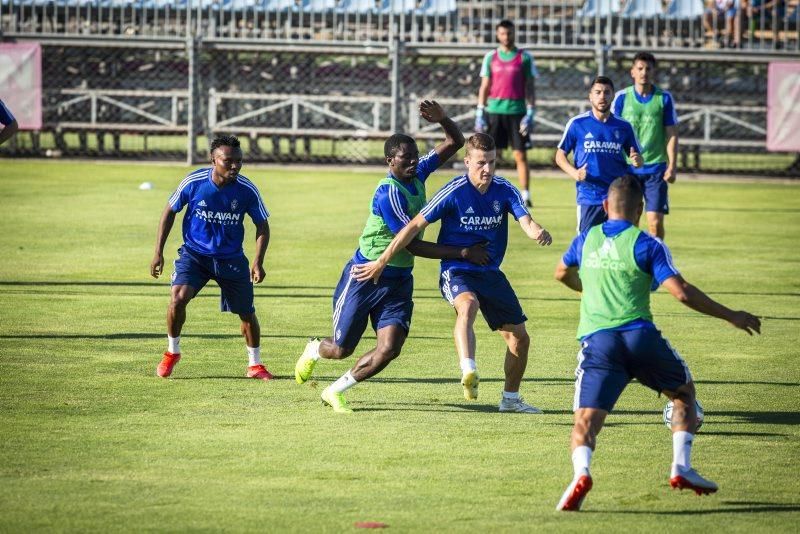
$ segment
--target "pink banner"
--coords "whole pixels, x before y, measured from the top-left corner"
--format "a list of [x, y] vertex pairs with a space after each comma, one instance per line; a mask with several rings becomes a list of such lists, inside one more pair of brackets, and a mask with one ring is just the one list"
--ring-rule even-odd
[[800, 62], [770, 62], [768, 72], [767, 125], [767, 151], [783, 151], [800, 152]]
[[41, 71], [41, 46], [37, 43], [20, 43], [16, 44], [4, 43], [0, 45], [0, 98], [6, 105], [17, 120], [20, 129], [35, 130], [42, 129], [42, 94]]

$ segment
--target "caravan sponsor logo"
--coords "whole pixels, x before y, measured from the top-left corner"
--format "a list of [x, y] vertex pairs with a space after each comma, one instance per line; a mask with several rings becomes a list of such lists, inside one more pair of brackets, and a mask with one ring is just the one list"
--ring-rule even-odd
[[584, 265], [591, 268], [616, 271], [626, 270], [625, 262], [620, 260], [620, 256], [613, 239], [607, 238], [599, 249], [592, 251], [584, 261]]
[[622, 148], [622, 143], [610, 141], [598, 141], [585, 139], [583, 144], [584, 150], [588, 153], [602, 153], [617, 154], [621, 152]]
[[242, 214], [226, 212], [219, 212], [208, 210], [208, 211], [197, 208], [194, 212], [194, 216], [206, 222], [225, 225], [235, 225], [240, 223]]
[[460, 219], [461, 226], [465, 231], [486, 230], [497, 228], [501, 223], [503, 219], [503, 215], [499, 215], [495, 216], [462, 216]]

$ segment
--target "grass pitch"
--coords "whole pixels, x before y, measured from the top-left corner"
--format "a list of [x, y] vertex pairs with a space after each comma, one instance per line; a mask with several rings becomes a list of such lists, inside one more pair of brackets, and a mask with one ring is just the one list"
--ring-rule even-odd
[[[352, 389], [347, 396], [357, 413], [342, 417], [319, 405], [319, 392], [355, 361], [321, 362], [311, 383], [298, 387], [291, 374], [308, 335], [326, 335], [330, 329], [331, 295], [343, 265], [354, 250], [380, 172], [244, 169], [261, 190], [271, 214], [272, 238], [267, 257], [267, 280], [255, 290], [266, 363], [278, 379], [268, 383], [244, 379], [246, 356], [236, 317], [218, 312], [219, 289], [211, 283], [190, 306], [182, 343], [184, 357], [170, 380], [156, 379], [153, 371], [166, 344], [164, 320], [169, 285], [148, 277], [157, 221], [167, 197], [188, 170], [182, 167], [64, 162], [5, 161], [0, 196], [7, 223], [0, 246], [0, 531], [275, 531], [348, 532], [360, 521], [382, 521], [393, 531], [682, 531], [794, 532], [800, 518], [800, 483], [794, 466], [800, 451], [800, 374], [799, 187], [768, 183], [702, 183], [679, 180], [672, 190], [673, 213], [667, 218], [667, 240], [683, 276], [726, 304], [764, 317], [763, 336], [752, 337], [681, 306], [662, 290], [652, 297], [657, 324], [691, 366], [707, 417], [692, 454], [695, 465], [722, 488], [716, 496], [701, 498], [667, 488], [672, 442], [660, 419], [665, 400], [635, 383], [628, 388], [599, 438], [593, 465], [594, 487], [579, 514], [559, 514], [553, 509], [572, 474], [568, 448], [575, 362], [578, 297], [552, 279], [553, 268], [574, 234], [574, 186], [566, 180], [540, 179], [535, 182], [536, 218], [554, 233], [554, 246], [541, 250], [513, 224], [504, 268], [528, 313], [533, 346], [522, 395], [547, 411], [540, 417], [497, 413], [502, 383], [503, 341], [479, 320], [477, 332], [482, 383], [478, 402], [463, 401], [452, 338], [453, 313], [437, 292], [437, 262], [417, 260], [414, 325], [401, 357], [376, 378]], [[181, 240], [177, 222], [164, 254], [169, 262]], [[453, 173], [444, 170], [430, 180], [429, 195]], [[368, 332], [358, 352], [369, 349], [375, 336]], [[151, 192], [136, 189], [143, 180], [156, 184]], [[249, 227], [246, 252], [252, 254], [253, 227]]]

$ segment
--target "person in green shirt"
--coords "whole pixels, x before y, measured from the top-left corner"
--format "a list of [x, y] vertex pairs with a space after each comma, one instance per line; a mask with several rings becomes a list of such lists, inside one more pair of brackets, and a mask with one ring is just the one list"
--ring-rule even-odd
[[661, 239], [665, 237], [664, 216], [669, 213], [668, 185], [675, 182], [677, 174], [676, 170], [678, 146], [678, 119], [672, 94], [653, 84], [656, 74], [656, 60], [652, 53], [640, 52], [635, 55], [630, 73], [634, 81], [633, 85], [617, 92], [612, 107], [613, 113], [631, 123], [642, 151], [643, 164], [639, 167], [630, 166], [630, 173], [638, 177], [644, 193], [648, 232]]
[[511, 145], [518, 175], [521, 193], [527, 207], [533, 207], [529, 189], [530, 176], [526, 153], [531, 146], [530, 138], [533, 128], [536, 111], [535, 78], [538, 74], [533, 57], [529, 52], [516, 48], [514, 40], [515, 25], [509, 20], [501, 20], [497, 26], [496, 35], [500, 46], [495, 50], [487, 53], [484, 57], [480, 74], [482, 79], [478, 94], [475, 125], [475, 131], [479, 133], [487, 133], [494, 138], [497, 149], [501, 150]]
[[370, 320], [377, 336], [376, 346], [364, 354], [347, 373], [322, 391], [321, 399], [337, 413], [353, 412], [343, 395], [346, 390], [378, 373], [398, 356], [409, 332], [413, 306], [413, 283], [412, 270], [415, 256], [438, 259], [460, 258], [479, 264], [485, 264], [489, 258], [483, 244], [470, 247], [445, 246], [417, 239], [399, 254], [376, 283], [356, 281], [352, 274], [353, 267], [377, 259], [393, 239], [425, 205], [425, 182], [430, 174], [440, 167], [464, 145], [464, 136], [437, 102], [425, 100], [420, 105], [420, 115], [429, 122], [439, 124], [445, 132], [445, 140], [421, 158], [415, 140], [404, 134], [394, 134], [385, 142], [384, 153], [389, 173], [379, 183], [372, 200], [366, 224], [359, 241], [359, 247], [345, 266], [333, 297], [333, 331], [331, 337], [310, 339], [295, 366], [295, 380], [302, 385], [310, 378], [319, 359], [343, 359], [353, 354]]
[[663, 242], [641, 231], [636, 226], [643, 210], [642, 191], [637, 178], [627, 175], [613, 181], [603, 205], [608, 213], [608, 221], [590, 228], [578, 235], [556, 268], [555, 278], [571, 289], [581, 293], [580, 321], [578, 331], [581, 348], [575, 373], [574, 420], [571, 442], [574, 477], [555, 509], [561, 511], [578, 511], [593, 484], [589, 468], [597, 437], [608, 415], [628, 383], [635, 378], [642, 384], [673, 400], [672, 425], [673, 457], [669, 483], [673, 488], [690, 489], [701, 495], [717, 492], [718, 486], [691, 468], [690, 454], [697, 426], [695, 386], [687, 364], [655, 327], [650, 309], [651, 285], [654, 281], [662, 285], [680, 302], [700, 313], [722, 319], [750, 334], [761, 331], [760, 319], [745, 311], [734, 311], [715, 301], [683, 278], [673, 265], [671, 255]]

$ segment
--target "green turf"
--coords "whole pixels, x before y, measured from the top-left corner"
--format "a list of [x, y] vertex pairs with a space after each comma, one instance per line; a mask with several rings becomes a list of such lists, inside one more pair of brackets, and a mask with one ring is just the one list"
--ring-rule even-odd
[[[481, 321], [477, 324], [480, 400], [470, 404], [462, 399], [452, 338], [453, 315], [436, 288], [437, 262], [417, 262], [414, 327], [401, 357], [379, 376], [347, 393], [356, 414], [336, 417], [317, 399], [322, 387], [343, 373], [354, 361], [321, 362], [311, 383], [298, 387], [290, 376], [308, 335], [329, 332], [332, 290], [361, 229], [380, 172], [245, 169], [261, 190], [271, 213], [272, 238], [267, 258], [267, 281], [256, 290], [266, 363], [279, 379], [266, 383], [243, 379], [246, 357], [235, 317], [218, 313], [218, 288], [212, 284], [191, 305], [182, 343], [184, 357], [171, 380], [155, 379], [153, 370], [165, 346], [164, 319], [169, 287], [148, 277], [157, 221], [166, 199], [187, 169], [178, 167], [70, 162], [5, 161], [0, 195], [6, 225], [0, 243], [0, 532], [59, 531], [261, 531], [348, 532], [357, 521], [382, 521], [398, 532], [653, 531], [795, 532], [800, 518], [800, 484], [794, 463], [800, 454], [800, 368], [799, 187], [775, 184], [679, 182], [672, 190], [673, 213], [667, 219], [667, 240], [684, 275], [720, 301], [764, 316], [764, 336], [751, 338], [721, 322], [692, 312], [661, 291], [652, 298], [658, 325], [692, 367], [707, 417], [692, 454], [696, 466], [722, 486], [718, 495], [703, 498], [667, 489], [672, 440], [660, 420], [664, 399], [636, 384], [627, 389], [601, 436], [593, 465], [595, 485], [580, 514], [557, 514], [553, 508], [572, 475], [568, 449], [576, 349], [577, 297], [551, 279], [555, 264], [574, 233], [574, 188], [567, 180], [541, 179], [535, 184], [536, 217], [554, 233], [554, 246], [541, 250], [514, 226], [504, 267], [527, 312], [534, 345], [522, 394], [547, 411], [540, 417], [496, 413], [502, 382], [502, 342]], [[165, 251], [170, 262], [180, 241], [177, 223]], [[449, 172], [432, 179], [431, 192], [443, 183]], [[137, 190], [145, 179], [156, 184], [153, 191]], [[370, 333], [358, 349], [366, 350], [375, 339]]]

